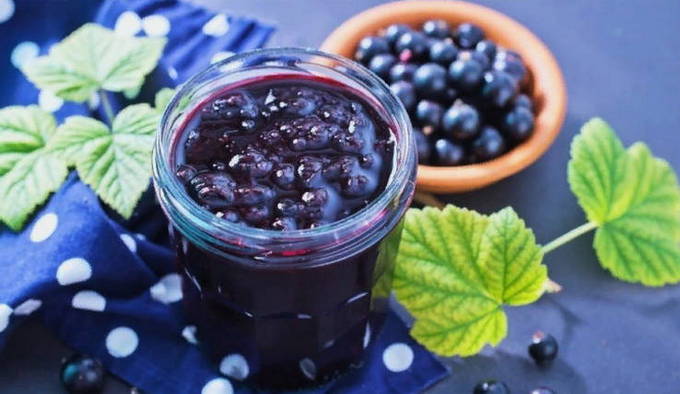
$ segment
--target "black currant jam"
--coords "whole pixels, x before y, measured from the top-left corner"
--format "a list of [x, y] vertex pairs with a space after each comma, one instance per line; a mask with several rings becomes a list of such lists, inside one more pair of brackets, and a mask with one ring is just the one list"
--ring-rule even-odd
[[339, 220], [356, 212], [367, 205], [384, 189], [391, 170], [393, 143], [388, 125], [363, 99], [333, 82], [319, 77], [307, 78], [280, 75], [242, 83], [223, 92], [203, 104], [188, 122], [178, 143], [177, 156], [177, 175], [184, 183], [188, 193], [199, 204], [225, 220], [263, 229], [288, 230], [312, 228]]
[[[175, 212], [171, 201], [164, 203], [165, 191], [156, 179], [159, 198], [172, 222], [184, 292], [184, 300], [190, 320], [197, 325], [200, 344], [219, 364], [225, 375], [265, 388], [290, 389], [319, 385], [361, 363], [362, 352], [381, 327], [386, 310], [392, 267], [387, 259], [378, 259], [381, 240], [397, 226], [414, 190], [415, 158], [408, 127], [387, 118], [377, 99], [368, 100], [365, 94], [327, 77], [292, 74], [275, 74], [232, 83], [196, 106], [174, 132], [170, 144], [171, 166], [187, 195], [201, 207], [188, 208], [208, 212], [215, 228], [228, 224], [229, 234], [215, 230], [207, 239], [194, 235], [198, 230], [186, 223], [189, 211]], [[408, 147], [401, 169], [397, 167], [400, 143]], [[385, 191], [396, 182], [400, 189]]]

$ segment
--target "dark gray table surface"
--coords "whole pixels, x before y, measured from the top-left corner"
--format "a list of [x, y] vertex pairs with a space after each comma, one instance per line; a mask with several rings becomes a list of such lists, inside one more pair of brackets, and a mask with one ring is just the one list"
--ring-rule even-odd
[[[520, 174], [480, 191], [447, 197], [448, 201], [488, 213], [509, 205], [514, 207], [535, 231], [539, 242], [546, 242], [583, 222], [584, 218], [568, 188], [565, 172], [570, 141], [581, 125], [590, 117], [601, 116], [613, 125], [627, 144], [640, 140], [645, 140], [656, 154], [669, 160], [676, 170], [680, 170], [680, 54], [680, 0], [660, 0], [595, 1], [589, 0], [485, 0], [477, 2], [502, 11], [523, 23], [541, 37], [554, 52], [565, 74], [569, 95], [569, 109], [562, 133], [544, 157]], [[492, 377], [508, 382], [514, 393], [527, 393], [536, 386], [549, 385], [561, 394], [605, 393], [646, 394], [680, 394], [680, 285], [654, 289], [617, 281], [599, 266], [591, 247], [592, 236], [588, 235], [547, 256], [550, 276], [565, 287], [563, 293], [546, 296], [531, 306], [509, 309], [509, 336], [497, 349], [487, 349], [480, 355], [468, 359], [453, 358], [444, 360], [452, 369], [452, 376], [431, 389], [430, 393], [470, 393], [473, 385], [482, 378]], [[269, 46], [318, 46], [332, 29], [356, 12], [382, 2], [377, 0], [201, 0], [212, 8], [255, 16], [279, 26]], [[36, 322], [30, 322], [24, 329], [18, 330], [0, 356], [0, 393], [61, 393], [56, 376], [60, 358], [71, 352]], [[553, 333], [559, 340], [561, 348], [558, 360], [550, 369], [540, 370], [526, 356], [526, 347], [532, 332], [538, 329]], [[129, 393], [126, 385], [111, 379], [105, 393]]]

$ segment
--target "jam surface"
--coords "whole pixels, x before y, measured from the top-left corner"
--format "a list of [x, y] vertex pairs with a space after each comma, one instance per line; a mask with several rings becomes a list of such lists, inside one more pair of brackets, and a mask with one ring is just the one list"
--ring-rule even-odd
[[203, 103], [184, 126], [176, 151], [177, 173], [191, 197], [203, 207], [222, 219], [264, 229], [289, 230], [312, 228], [339, 220], [358, 211], [367, 205], [384, 189], [391, 171], [393, 147], [389, 126], [362, 97], [350, 90], [323, 78], [285, 75], [252, 80], [227, 89]]

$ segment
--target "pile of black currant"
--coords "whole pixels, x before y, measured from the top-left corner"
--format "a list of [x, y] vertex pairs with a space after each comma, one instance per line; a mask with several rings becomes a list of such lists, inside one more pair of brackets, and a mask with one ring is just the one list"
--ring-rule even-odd
[[388, 83], [392, 91], [401, 101], [410, 114], [414, 127], [420, 164], [444, 166], [464, 165], [492, 160], [526, 140], [534, 130], [533, 102], [527, 94], [530, 82], [530, 75], [522, 59], [517, 53], [499, 46], [486, 38], [482, 29], [472, 23], [463, 23], [454, 28], [442, 20], [428, 20], [419, 31], [403, 24], [392, 24], [378, 35], [363, 38], [356, 49], [355, 58]]

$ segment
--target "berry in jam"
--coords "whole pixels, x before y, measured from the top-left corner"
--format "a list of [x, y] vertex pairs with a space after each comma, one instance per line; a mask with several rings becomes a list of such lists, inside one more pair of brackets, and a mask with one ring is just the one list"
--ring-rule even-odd
[[393, 149], [389, 126], [362, 97], [346, 88], [341, 88], [329, 81], [285, 75], [248, 81], [229, 87], [199, 106], [179, 134], [176, 150], [176, 175], [184, 184], [189, 195], [201, 206], [226, 220], [264, 229], [287, 230], [311, 228], [336, 221], [365, 207], [384, 189], [391, 169]]

